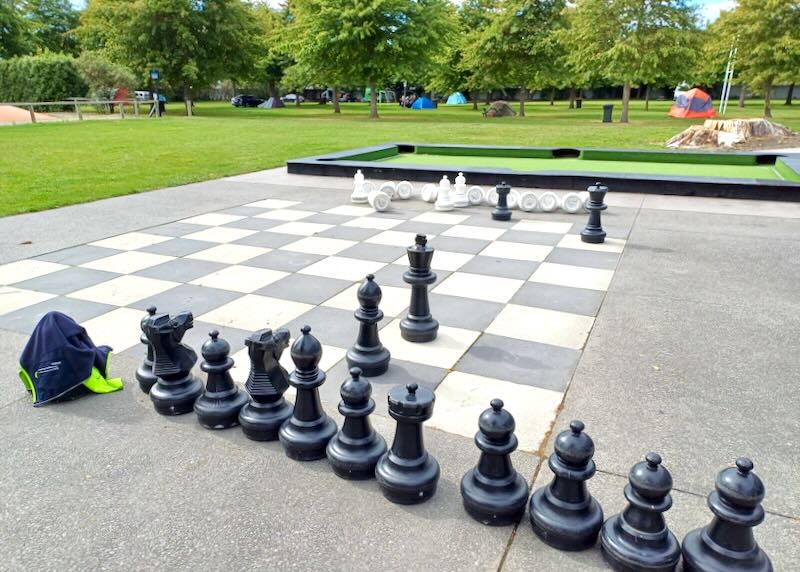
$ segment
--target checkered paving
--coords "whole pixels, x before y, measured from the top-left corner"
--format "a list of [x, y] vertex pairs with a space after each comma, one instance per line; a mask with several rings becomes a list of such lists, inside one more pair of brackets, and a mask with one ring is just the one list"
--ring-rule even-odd
[[[358, 205], [304, 204], [284, 199], [266, 199], [219, 212], [209, 213], [0, 266], [0, 327], [28, 334], [47, 310], [62, 310], [83, 324], [96, 342], [111, 345], [117, 351], [141, 355], [139, 320], [149, 304], [172, 313], [188, 308], [195, 315], [195, 327], [184, 340], [199, 349], [209, 329], [217, 328], [237, 349], [250, 332], [263, 327], [288, 327], [294, 336], [307, 323], [322, 343], [329, 381], [320, 390], [327, 403], [337, 403], [339, 382], [346, 378], [345, 350], [356, 340], [356, 288], [365, 275], [372, 272], [383, 289], [381, 339], [393, 354], [390, 371], [372, 381], [377, 402], [384, 402], [390, 387], [415, 381], [433, 388], [438, 398], [430, 426], [469, 437], [475, 433], [477, 417], [492, 397], [501, 397], [516, 416], [521, 449], [536, 450], [550, 426], [581, 353], [625, 245], [624, 238], [609, 238], [601, 246], [581, 243], [575, 219], [518, 212], [510, 224], [492, 221], [485, 206], [439, 214], [420, 202], [396, 203], [397, 209], [383, 214]], [[408, 306], [410, 289], [401, 278], [407, 266], [405, 251], [417, 232], [425, 232], [436, 251], [432, 265], [439, 278], [430, 289], [431, 310], [440, 323], [439, 338], [428, 344], [411, 344], [400, 337], [399, 322]], [[243, 382], [249, 366], [246, 350], [236, 349], [234, 377]], [[285, 366], [292, 368], [288, 352], [284, 352]]]

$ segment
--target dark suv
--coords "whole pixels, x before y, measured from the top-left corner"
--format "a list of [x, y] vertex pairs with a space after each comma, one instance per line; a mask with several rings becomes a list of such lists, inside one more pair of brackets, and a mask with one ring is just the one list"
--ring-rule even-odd
[[231, 104], [236, 107], [256, 107], [266, 100], [256, 97], [256, 96], [240, 94], [236, 96], [231, 99]]

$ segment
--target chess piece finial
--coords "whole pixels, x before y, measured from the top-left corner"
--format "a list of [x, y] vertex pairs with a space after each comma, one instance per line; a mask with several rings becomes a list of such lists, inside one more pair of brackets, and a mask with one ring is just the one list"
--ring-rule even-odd
[[147, 394], [158, 379], [153, 372], [153, 363], [154, 357], [153, 348], [145, 333], [145, 329], [148, 319], [156, 314], [157, 310], [156, 307], [151, 305], [146, 310], [146, 315], [141, 319], [140, 326], [142, 333], [140, 337], [140, 341], [146, 348], [146, 355], [142, 363], [136, 371], [135, 376], [142, 391]]
[[531, 523], [534, 531], [544, 542], [561, 550], [584, 550], [594, 545], [603, 522], [603, 511], [599, 504], [588, 492], [586, 482], [594, 475], [596, 468], [592, 459], [594, 452], [594, 442], [584, 431], [585, 427], [582, 421], [575, 420], [570, 423], [570, 429], [562, 432], [557, 436], [554, 446], [555, 452], [549, 456], [548, 464], [554, 476], [551, 483], [536, 490], [531, 498], [529, 507]]
[[479, 429], [475, 436], [475, 443], [481, 452], [478, 464], [464, 475], [461, 482], [461, 491], [464, 507], [471, 516], [482, 523], [495, 526], [507, 525], [518, 521], [524, 513], [529, 491], [528, 484], [513, 467], [510, 456], [519, 444], [514, 432], [515, 421], [512, 415], [504, 409], [504, 402], [499, 399], [492, 399], [489, 408], [480, 415], [478, 423]]
[[384, 347], [380, 341], [378, 329], [378, 323], [383, 319], [384, 315], [379, 306], [382, 296], [382, 290], [375, 280], [373, 274], [368, 274], [357, 291], [359, 307], [354, 313], [355, 318], [359, 321], [359, 330], [356, 342], [348, 351], [346, 357], [349, 367], [358, 367], [367, 377], [383, 375], [387, 370], [390, 362], [390, 351]]
[[238, 425], [239, 412], [247, 402], [247, 397], [239, 391], [230, 374], [230, 370], [234, 364], [233, 359], [229, 357], [230, 351], [230, 345], [226, 340], [219, 338], [219, 330], [211, 330], [208, 338], [200, 350], [204, 359], [200, 367], [208, 376], [205, 390], [194, 403], [194, 410], [201, 425], [209, 429], [224, 429]]

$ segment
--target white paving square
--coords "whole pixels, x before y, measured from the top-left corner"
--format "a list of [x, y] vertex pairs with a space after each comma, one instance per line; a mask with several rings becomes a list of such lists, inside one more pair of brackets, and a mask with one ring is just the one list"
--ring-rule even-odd
[[91, 245], [101, 247], [120, 250], [134, 250], [161, 243], [172, 239], [170, 237], [139, 232], [132, 232], [97, 241], [90, 243]]
[[606, 238], [605, 242], [598, 244], [586, 243], [582, 241], [580, 235], [572, 234], [566, 234], [556, 246], [563, 248], [567, 248], [600, 252], [619, 253], [623, 251], [626, 241], [622, 239], [612, 238]]
[[[416, 233], [399, 231], [387, 230], [365, 240], [364, 242], [392, 246], [401, 246], [406, 247], [415, 244]], [[429, 242], [434, 235], [426, 235]]]
[[563, 397], [563, 393], [544, 389], [456, 371], [449, 373], [436, 389], [436, 402], [433, 416], [426, 425], [472, 439], [478, 429], [477, 421], [482, 412], [489, 408], [491, 400], [498, 398], [504, 402], [504, 406], [514, 417], [516, 425], [515, 433], [519, 441], [519, 449], [530, 452], [536, 452], [549, 430]]
[[[276, 329], [282, 326], [313, 308], [312, 305], [270, 297], [248, 294], [215, 309], [195, 319], [223, 326], [236, 328], [248, 331], [253, 331], [264, 328]], [[283, 354], [289, 354], [289, 348]]]
[[293, 201], [278, 199], [265, 199], [255, 202], [246, 204], [245, 206], [258, 208], [273, 209], [287, 208], [293, 206], [300, 204], [300, 201]]
[[382, 230], [388, 230], [404, 222], [405, 221], [399, 219], [383, 218], [379, 217], [363, 216], [344, 223], [342, 226], [360, 228]]
[[186, 258], [216, 262], [231, 264], [238, 264], [260, 255], [271, 251], [272, 249], [268, 248], [233, 244], [221, 244], [210, 248], [190, 254]]
[[55, 297], [56, 295], [5, 286], [0, 286], [0, 315], [15, 311], [20, 309]]
[[181, 220], [180, 223], [184, 223], [207, 226], [219, 226], [238, 221], [246, 217], [219, 213], [208, 213], [206, 214], [200, 215]]
[[492, 302], [505, 303], [509, 301], [523, 284], [523, 280], [483, 275], [461, 272], [455, 272], [449, 276], [440, 284], [432, 290], [434, 293], [482, 300]]
[[[128, 308], [118, 308], [86, 321], [81, 324], [86, 330], [93, 342], [97, 345], [109, 345], [115, 353], [119, 353], [138, 344], [141, 331], [131, 328], [130, 324], [138, 324], [142, 317], [142, 311]], [[112, 357], [112, 374], [114, 367], [114, 361]], [[123, 375], [127, 383], [128, 378]]]
[[566, 222], [529, 220], [524, 220], [515, 224], [512, 229], [532, 232], [536, 232], [562, 234], [569, 232], [574, 223]]
[[352, 281], [363, 280], [366, 275], [375, 273], [386, 265], [385, 263], [373, 261], [356, 259], [336, 256], [330, 256], [298, 271], [298, 273]]
[[554, 247], [548, 246], [513, 242], [501, 241], [494, 241], [487, 246], [479, 255], [507, 259], [526, 261], [541, 262], [548, 256]]
[[433, 211], [428, 211], [413, 218], [411, 221], [448, 225], [457, 225], [470, 218], [470, 215], [466, 215], [450, 214]]
[[509, 304], [499, 314], [486, 330], [486, 333], [575, 349], [582, 350], [595, 318], [533, 307]]
[[225, 227], [210, 227], [206, 229], [186, 235], [182, 238], [202, 241], [220, 243], [229, 243], [254, 234], [259, 231]]
[[271, 232], [298, 235], [301, 236], [311, 236], [332, 228], [335, 225], [297, 221], [292, 221], [264, 230], [267, 232]]
[[48, 274], [68, 268], [68, 266], [62, 264], [37, 260], [22, 260], [6, 264], [0, 265], [0, 285], [5, 285], [20, 282]]
[[480, 332], [440, 325], [437, 337], [434, 341], [425, 343], [413, 343], [402, 338], [399, 325], [401, 321], [397, 318], [380, 331], [380, 336], [383, 344], [390, 349], [393, 359], [415, 362], [439, 368], [449, 369], [453, 367], [479, 336]]
[[246, 293], [250, 293], [279, 280], [289, 275], [289, 273], [275, 270], [237, 265], [233, 265], [194, 280], [190, 282], [192, 284], [207, 287]]
[[[124, 275], [102, 283], [70, 293], [68, 297], [119, 306], [126, 306], [172, 288], [180, 284], [175, 282], [131, 275]], [[139, 311], [139, 318], [141, 321], [141, 315]]]
[[579, 288], [607, 291], [614, 274], [614, 270], [599, 269], [552, 263], [542, 263], [529, 279], [530, 281]]
[[[463, 253], [436, 250], [432, 260], [431, 267], [434, 270], [449, 271], [456, 271], [476, 255]], [[408, 256], [404, 255], [392, 263], [397, 265], [408, 266]]]
[[336, 254], [358, 243], [357, 241], [312, 236], [303, 238], [297, 241], [281, 247], [281, 250], [285, 250], [299, 252], [329, 256]]
[[448, 229], [442, 233], [443, 236], [485, 240], [495, 240], [507, 231], [505, 228], [496, 228], [465, 225], [459, 225]]
[[[411, 288], [407, 288], [388, 286], [381, 286], [382, 298], [379, 306], [387, 319], [399, 315], [409, 306]], [[321, 306], [331, 307], [346, 310], [355, 311], [358, 307], [357, 292], [362, 283], [358, 282], [324, 302]]]
[[327, 214], [358, 217], [367, 216], [376, 212], [370, 207], [359, 206], [353, 205], [342, 205], [323, 211]]
[[133, 273], [175, 259], [175, 257], [150, 253], [134, 251], [128, 251], [102, 258], [82, 264], [81, 267], [123, 274]]
[[312, 211], [297, 210], [286, 208], [284, 209], [279, 209], [267, 211], [256, 215], [257, 218], [286, 221], [296, 221], [317, 214]]

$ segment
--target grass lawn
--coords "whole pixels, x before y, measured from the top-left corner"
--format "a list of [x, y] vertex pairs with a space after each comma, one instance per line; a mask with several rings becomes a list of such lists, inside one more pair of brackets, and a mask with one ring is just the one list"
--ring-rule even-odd
[[[629, 125], [600, 123], [602, 101], [585, 101], [582, 110], [569, 110], [563, 101], [551, 107], [547, 102], [526, 103], [527, 117], [485, 119], [469, 106], [441, 106], [436, 110], [407, 110], [394, 105], [380, 106], [381, 120], [369, 121], [367, 104], [343, 104], [340, 117], [331, 113], [331, 107], [313, 103], [272, 110], [234, 108], [227, 103], [197, 103], [195, 118], [179, 116], [183, 107], [178, 103], [168, 104], [168, 115], [161, 120], [151, 119], [77, 122], [0, 127], [0, 216], [39, 210], [281, 166], [288, 159], [384, 142], [401, 141], [439, 143], [626, 148], [661, 148], [665, 140], [699, 120], [676, 120], [665, 115], [672, 102], [651, 102], [649, 111], [644, 111], [642, 102], [633, 102]], [[778, 104], [774, 106], [775, 120], [800, 132], [800, 105], [788, 107]], [[761, 103], [753, 101], [744, 109], [731, 106], [728, 117], [760, 117]], [[615, 119], [619, 116], [620, 102], [615, 102]]]

